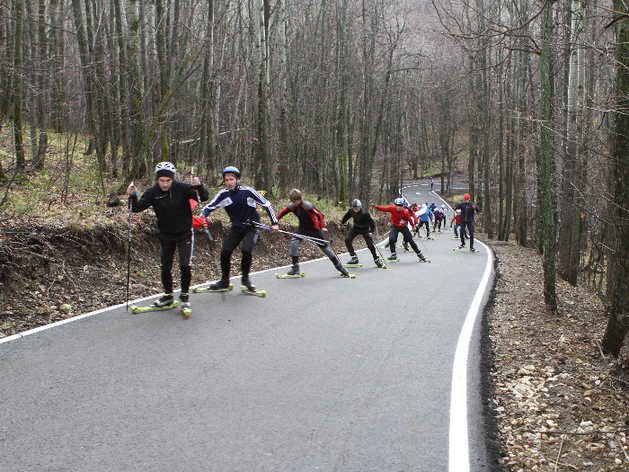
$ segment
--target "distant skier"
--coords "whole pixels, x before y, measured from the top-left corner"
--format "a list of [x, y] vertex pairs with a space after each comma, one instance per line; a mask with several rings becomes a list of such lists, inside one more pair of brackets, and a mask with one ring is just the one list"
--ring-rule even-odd
[[426, 229], [426, 238], [429, 239], [430, 237], [430, 223], [434, 215], [431, 209], [426, 204], [422, 204], [422, 205], [418, 212], [419, 218], [419, 222], [417, 232], [419, 235], [419, 231], [424, 225]]
[[458, 239], [459, 235], [459, 233], [458, 232], [461, 226], [460, 220], [461, 214], [461, 210], [456, 208], [455, 213], [455, 214], [451, 220], [450, 225], [451, 229], [452, 228], [454, 224], [454, 239]]
[[443, 223], [445, 228], [445, 220], [446, 218], [444, 210], [441, 208], [437, 208], [434, 212], [434, 216], [433, 231], [436, 232], [438, 231], [440, 234], [442, 223]]
[[470, 242], [470, 251], [475, 253], [474, 244], [474, 219], [475, 213], [479, 213], [481, 210], [477, 205], [470, 201], [470, 195], [465, 193], [464, 202], [459, 203], [455, 207], [456, 210], [461, 210], [461, 219], [460, 217], [461, 225], [460, 231], [461, 245], [458, 247], [461, 249], [466, 247], [465, 236], [467, 230]]

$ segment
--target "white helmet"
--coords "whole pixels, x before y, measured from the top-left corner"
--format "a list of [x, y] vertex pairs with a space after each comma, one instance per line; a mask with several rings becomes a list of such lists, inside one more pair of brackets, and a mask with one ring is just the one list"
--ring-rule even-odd
[[155, 172], [157, 178], [162, 177], [167, 177], [174, 178], [176, 171], [175, 166], [171, 162], [165, 161], [166, 162], [161, 162], [156, 165]]

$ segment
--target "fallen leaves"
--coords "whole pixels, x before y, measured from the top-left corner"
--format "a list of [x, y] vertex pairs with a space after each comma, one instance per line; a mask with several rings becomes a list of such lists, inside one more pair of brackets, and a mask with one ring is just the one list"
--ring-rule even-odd
[[[599, 299], [586, 289], [558, 283], [560, 310], [558, 314], [552, 314], [545, 310], [542, 296], [541, 261], [535, 250], [522, 248], [512, 244], [495, 244], [494, 249], [498, 258], [500, 275], [496, 288], [501, 303], [495, 303], [490, 314], [490, 338], [492, 342], [495, 366], [491, 375], [494, 385], [495, 416], [504, 453], [500, 463], [511, 471], [598, 470], [629, 470], [626, 420], [629, 390], [611, 375], [610, 365], [614, 360], [602, 356], [597, 343], [605, 328], [604, 310]], [[517, 263], [526, 259], [529, 263]]]

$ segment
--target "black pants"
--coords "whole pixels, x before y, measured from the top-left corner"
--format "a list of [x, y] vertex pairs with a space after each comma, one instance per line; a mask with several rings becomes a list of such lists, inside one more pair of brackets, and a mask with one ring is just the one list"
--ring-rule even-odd
[[373, 239], [369, 234], [368, 228], [362, 230], [352, 227], [347, 234], [345, 239], [345, 243], [349, 253], [351, 256], [355, 256], [355, 251], [352, 242], [358, 235], [362, 235], [374, 259], [377, 259], [376, 250], [374, 246]]
[[430, 235], [430, 227], [429, 229], [430, 221], [428, 220], [426, 221], [421, 221], [420, 220], [418, 229], [417, 231], [419, 235], [419, 229], [420, 231], [421, 227], [425, 225], [427, 234], [426, 237], [429, 237]]
[[474, 225], [473, 221], [468, 221], [470, 222], [461, 222], [460, 235], [462, 244], [465, 244], [465, 240], [466, 228], [467, 226], [467, 233], [469, 237], [470, 241], [470, 249], [474, 249]]
[[223, 243], [220, 259], [221, 263], [222, 279], [228, 281], [230, 277], [231, 259], [232, 254], [238, 245], [243, 241], [242, 248], [241, 272], [243, 277], [248, 277], [250, 271], [252, 260], [252, 251], [259, 238], [260, 229], [255, 227], [249, 228], [243, 228], [232, 226]]
[[399, 233], [403, 234], [404, 242], [410, 244], [413, 250], [416, 254], [421, 255], [421, 252], [413, 239], [410, 231], [408, 226], [400, 227], [392, 226], [389, 235], [389, 243], [392, 254], [395, 254], [396, 250], [395, 248]]
[[169, 294], [173, 292], [172, 269], [175, 251], [178, 247], [181, 275], [181, 293], [188, 293], [191, 281], [191, 269], [194, 241], [194, 234], [192, 229], [182, 234], [171, 234], [159, 233], [160, 247], [161, 275], [162, 285], [165, 293]]

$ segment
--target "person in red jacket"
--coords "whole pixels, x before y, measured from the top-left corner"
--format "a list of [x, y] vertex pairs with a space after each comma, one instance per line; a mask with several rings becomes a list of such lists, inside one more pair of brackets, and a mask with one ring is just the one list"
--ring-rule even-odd
[[389, 233], [389, 244], [391, 251], [391, 256], [387, 260], [397, 260], [396, 249], [396, 245], [399, 233], [403, 234], [404, 242], [409, 244], [417, 255], [420, 261], [426, 262], [426, 259], [423, 255], [415, 242], [407, 225], [411, 223], [414, 227], [417, 223], [417, 219], [414, 214], [405, 207], [406, 200], [401, 197], [394, 200], [394, 205], [388, 206], [383, 206], [375, 205], [374, 208], [379, 211], [389, 213], [390, 215], [391, 229]]
[[[325, 240], [323, 232], [329, 232], [325, 226], [323, 214], [315, 208], [312, 203], [302, 199], [302, 192], [298, 189], [294, 188], [289, 193], [290, 204], [278, 213], [277, 218], [279, 220], [291, 212], [298, 218], [299, 223], [297, 234], [322, 240]], [[292, 266], [287, 275], [294, 275], [299, 274], [299, 245], [303, 239], [296, 236], [291, 240], [290, 253], [292, 260]], [[317, 243], [323, 253], [327, 255], [337, 270], [345, 277], [350, 277], [350, 275], [329, 245], [325, 243]]]

